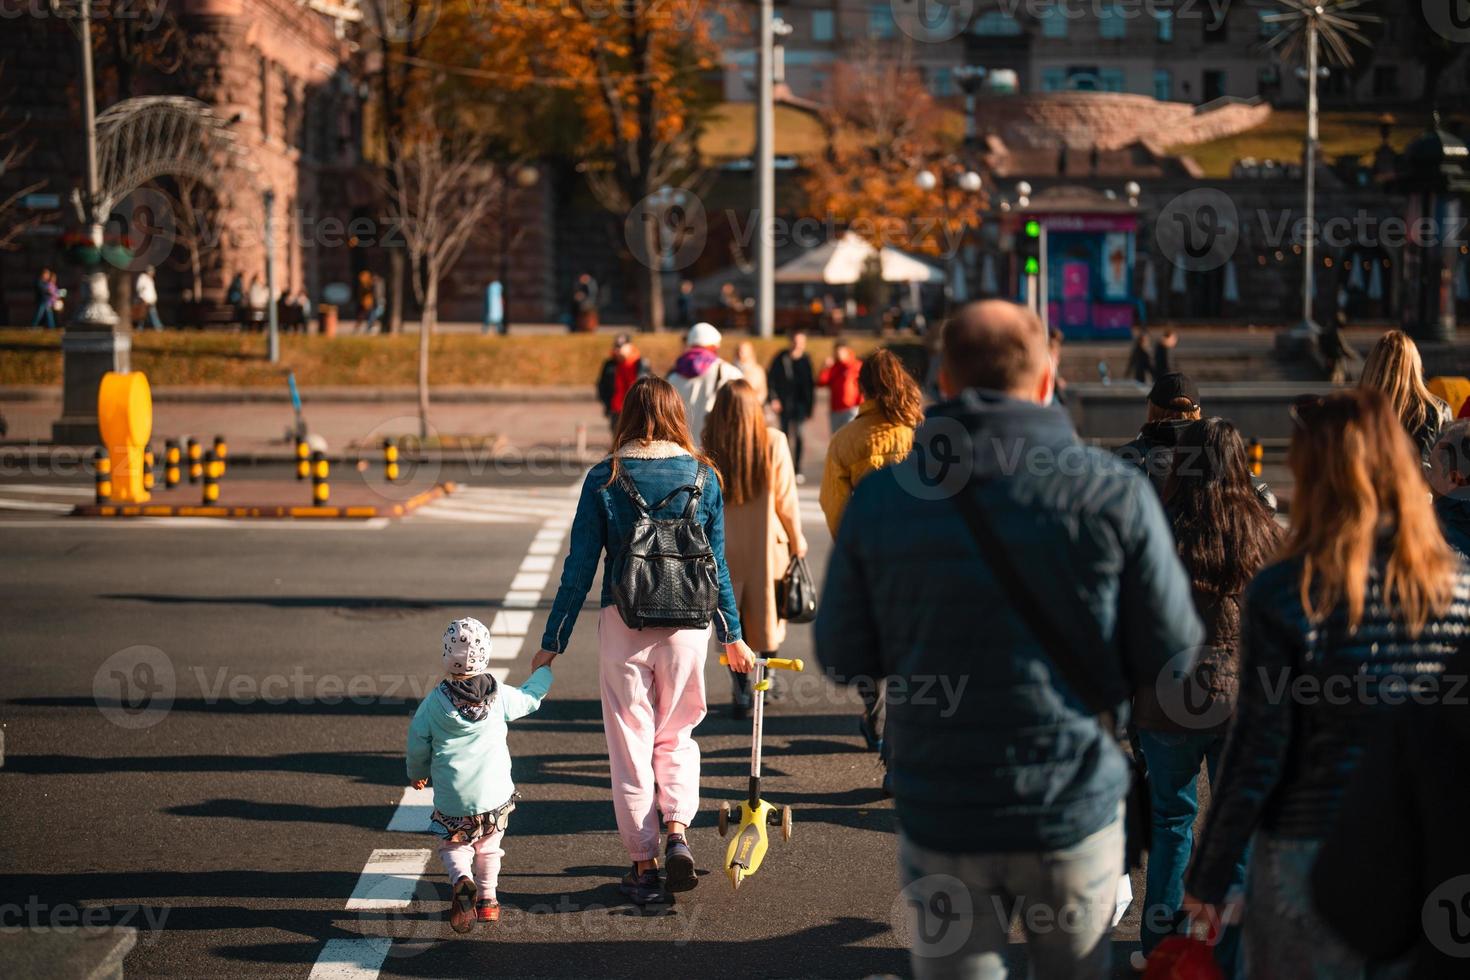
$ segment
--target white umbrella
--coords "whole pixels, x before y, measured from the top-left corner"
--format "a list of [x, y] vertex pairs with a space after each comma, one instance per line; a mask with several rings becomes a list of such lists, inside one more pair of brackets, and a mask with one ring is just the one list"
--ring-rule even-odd
[[876, 251], [879, 261], [881, 278], [887, 282], [939, 283], [944, 281], [944, 271], [933, 265], [889, 246], [877, 251], [857, 234], [848, 231], [840, 239], [817, 246], [778, 268], [774, 277], [777, 283], [820, 283], [832, 285], [856, 284]]

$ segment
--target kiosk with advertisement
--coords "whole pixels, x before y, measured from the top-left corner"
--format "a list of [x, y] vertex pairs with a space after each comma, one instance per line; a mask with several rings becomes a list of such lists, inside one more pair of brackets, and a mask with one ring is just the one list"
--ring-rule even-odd
[[[1137, 298], [1134, 287], [1139, 216], [1133, 205], [1081, 188], [1059, 188], [1036, 197], [1026, 210], [1015, 212], [1010, 219], [1018, 230], [1031, 220], [1041, 223], [1049, 326], [1061, 329], [1068, 338], [1111, 338], [1128, 336], [1137, 318]], [[1023, 301], [1024, 284], [1019, 283], [1015, 296]]]

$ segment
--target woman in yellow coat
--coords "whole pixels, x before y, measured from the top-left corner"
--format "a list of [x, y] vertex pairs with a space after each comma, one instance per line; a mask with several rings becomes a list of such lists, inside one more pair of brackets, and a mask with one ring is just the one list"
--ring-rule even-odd
[[922, 395], [917, 384], [890, 350], [880, 349], [865, 359], [859, 374], [859, 385], [863, 398], [857, 418], [833, 434], [828, 450], [819, 500], [831, 534], [836, 537], [843, 513], [856, 484], [870, 472], [901, 461], [911, 452], [915, 427], [923, 420]]
[[[749, 382], [737, 379], [721, 388], [703, 426], [702, 447], [722, 474], [724, 490], [725, 553], [745, 640], [758, 656], [774, 656], [784, 639], [786, 625], [778, 613], [774, 591], [792, 557], [804, 557], [807, 550], [800, 517], [794, 467], [788, 443], [781, 429], [767, 427], [763, 402]], [[749, 675], [732, 673], [733, 716], [743, 719], [750, 704]]]

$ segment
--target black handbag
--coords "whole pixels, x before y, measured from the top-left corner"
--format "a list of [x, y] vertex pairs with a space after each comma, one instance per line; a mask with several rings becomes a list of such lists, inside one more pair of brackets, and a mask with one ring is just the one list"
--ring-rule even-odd
[[[625, 624], [632, 629], [656, 628], [699, 629], [709, 626], [718, 605], [718, 582], [716, 560], [703, 526], [695, 518], [707, 468], [700, 465], [694, 484], [677, 487], [650, 508], [625, 470], [619, 473], [618, 483], [639, 513], [614, 563], [611, 590], [615, 604]], [[680, 518], [655, 520], [650, 513], [662, 509], [678, 494], [688, 492], [689, 500]]]
[[816, 588], [804, 558], [793, 556], [782, 578], [775, 583], [778, 618], [791, 623], [800, 624], [812, 622], [816, 619], [817, 599]]
[[1047, 612], [1031, 590], [973, 494], [978, 483], [961, 489], [954, 499], [957, 509], [964, 519], [980, 552], [1016, 611], [1041, 643], [1056, 668], [1106, 733], [1116, 740], [1130, 768], [1131, 775], [1124, 816], [1125, 846], [1125, 872], [1143, 868], [1152, 837], [1151, 802], [1144, 763], [1141, 754], [1133, 751], [1129, 740], [1116, 715], [1116, 705], [1103, 693], [1099, 682], [1057, 625], [1057, 620], [1066, 616]]

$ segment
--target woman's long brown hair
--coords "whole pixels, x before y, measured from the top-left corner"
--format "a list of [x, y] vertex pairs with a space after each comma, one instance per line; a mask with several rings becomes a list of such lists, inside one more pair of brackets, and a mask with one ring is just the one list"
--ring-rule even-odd
[[616, 482], [620, 471], [619, 450], [628, 443], [663, 441], [674, 443], [685, 450], [697, 461], [710, 465], [718, 482], [721, 475], [708, 456], [695, 448], [687, 423], [684, 404], [677, 392], [665, 379], [654, 376], [637, 379], [629, 389], [618, 419], [618, 424], [613, 440], [609, 486]]
[[1374, 388], [1356, 388], [1298, 405], [1294, 410], [1298, 423], [1288, 460], [1295, 479], [1292, 525], [1282, 556], [1302, 559], [1301, 602], [1313, 621], [1323, 621], [1339, 603], [1346, 603], [1349, 628], [1354, 630], [1362, 621], [1370, 569], [1382, 533], [1393, 535], [1384, 582], [1384, 600], [1416, 637], [1431, 616], [1444, 614], [1454, 594], [1456, 562], [1439, 529], [1415, 449], [1386, 396]]
[[1402, 426], [1411, 433], [1419, 430], [1430, 416], [1435, 399], [1424, 383], [1422, 359], [1419, 351], [1413, 340], [1401, 330], [1391, 330], [1382, 336], [1366, 359], [1360, 381], [1360, 387], [1376, 389], [1385, 395]]
[[719, 389], [713, 408], [706, 417], [702, 437], [703, 446], [723, 476], [727, 503], [737, 505], [763, 497], [771, 483], [770, 439], [762, 405], [753, 387], [745, 380], [736, 380]]
[[880, 411], [892, 423], [916, 428], [923, 420], [922, 392], [897, 356], [887, 349], [879, 349], [864, 360], [859, 373], [859, 385], [864, 397], [876, 400]]

